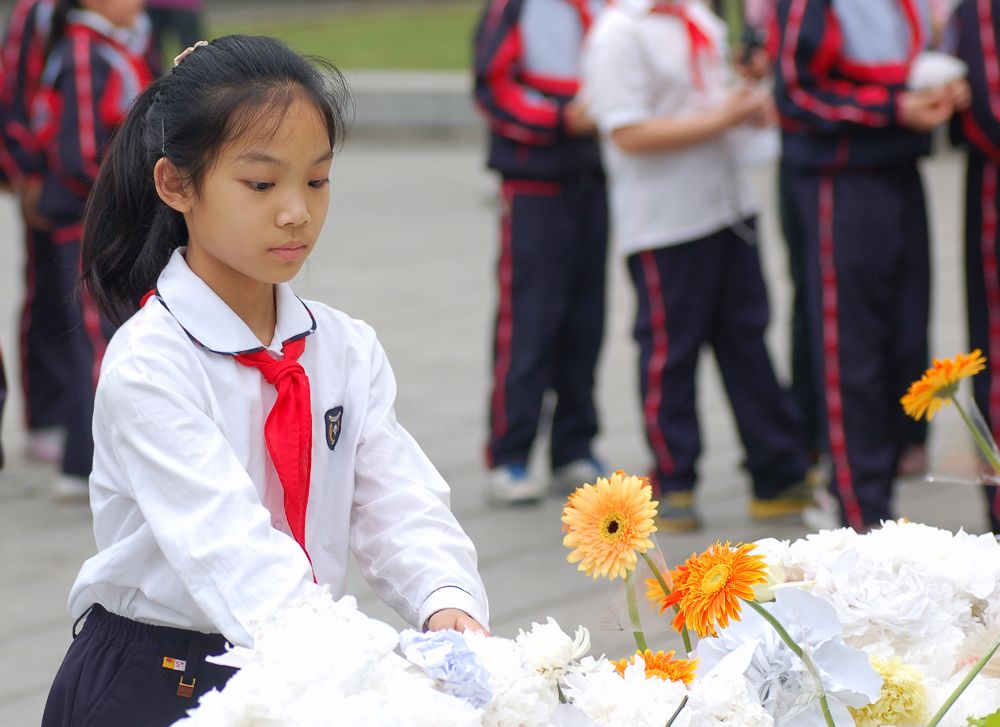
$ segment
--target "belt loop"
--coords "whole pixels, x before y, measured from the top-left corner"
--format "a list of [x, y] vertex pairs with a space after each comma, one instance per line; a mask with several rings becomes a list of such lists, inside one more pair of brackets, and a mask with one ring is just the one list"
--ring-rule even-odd
[[90, 614], [94, 607], [94, 604], [93, 604], [85, 610], [75, 621], [71, 631], [73, 639], [75, 640], [79, 634], [78, 630], [77, 630], [83, 620]]

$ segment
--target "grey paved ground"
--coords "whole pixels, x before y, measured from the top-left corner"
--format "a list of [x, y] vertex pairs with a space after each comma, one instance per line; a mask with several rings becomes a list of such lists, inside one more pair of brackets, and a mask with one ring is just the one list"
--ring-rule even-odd
[[[550, 614], [568, 628], [580, 623], [591, 627], [596, 651], [616, 654], [628, 649], [629, 639], [620, 632], [601, 630], [618, 588], [589, 580], [565, 562], [559, 519], [561, 503], [553, 499], [533, 508], [493, 509], [484, 502], [481, 459], [493, 287], [494, 233], [493, 179], [481, 169], [479, 144], [469, 139], [402, 143], [355, 139], [337, 161], [333, 181], [334, 201], [324, 238], [298, 284], [301, 293], [324, 300], [372, 323], [381, 335], [399, 380], [398, 414], [452, 484], [454, 509], [479, 548], [482, 572], [491, 598], [493, 630], [504, 636]], [[65, 610], [66, 593], [82, 560], [94, 549], [87, 508], [54, 504], [47, 495], [53, 470], [27, 464], [21, 459], [20, 402], [16, 394], [5, 415], [3, 437], [12, 461], [0, 477], [0, 727], [37, 726], [48, 685], [69, 640], [70, 621]], [[700, 401], [706, 445], [700, 502], [709, 528], [690, 537], [661, 537], [660, 544], [673, 562], [719, 538], [749, 539], [771, 535], [795, 537], [806, 531], [792, 525], [768, 531], [746, 521], [747, 480], [739, 468], [741, 453], [713, 365], [707, 359], [701, 373]], [[640, 472], [647, 468], [635, 392], [635, 350], [627, 332], [633, 304], [619, 261], [611, 266], [610, 323], [600, 370], [600, 400], [604, 425], [597, 449], [613, 466]], [[927, 168], [936, 234], [934, 352], [950, 356], [964, 346], [959, 269], [958, 207], [960, 179], [958, 159], [950, 156], [934, 160]], [[899, 488], [899, 514], [946, 527], [984, 528], [978, 493], [961, 487], [943, 488], [910, 481]], [[9, 366], [15, 362], [13, 346], [22, 252], [12, 204], [0, 198], [0, 242], [5, 262], [0, 265], [0, 337], [7, 345]], [[759, 184], [768, 201], [762, 245], [775, 315], [770, 340], [783, 373], [786, 348], [783, 335], [789, 300], [782, 247], [774, 232], [770, 203], [771, 176], [762, 172]], [[355, 577], [356, 590], [367, 613], [398, 623]], [[654, 636], [656, 645], [675, 646], [671, 638]]]

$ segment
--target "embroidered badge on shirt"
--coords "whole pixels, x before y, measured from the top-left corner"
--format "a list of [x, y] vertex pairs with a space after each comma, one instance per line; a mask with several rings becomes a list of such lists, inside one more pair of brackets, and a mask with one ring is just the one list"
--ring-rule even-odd
[[325, 421], [326, 441], [332, 452], [335, 448], [340, 436], [342, 428], [343, 406], [337, 406], [327, 411], [325, 415]]

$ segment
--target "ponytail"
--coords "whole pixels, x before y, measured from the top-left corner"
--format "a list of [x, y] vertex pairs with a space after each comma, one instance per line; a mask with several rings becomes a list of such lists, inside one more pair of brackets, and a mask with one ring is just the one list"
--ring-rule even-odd
[[161, 202], [155, 187], [153, 169], [163, 151], [155, 136], [148, 117], [155, 116], [155, 105], [164, 79], [159, 79], [140, 94], [121, 127], [113, 135], [87, 203], [83, 224], [83, 284], [99, 308], [115, 325], [119, 325], [134, 313], [142, 296], [152, 288], [174, 249], [187, 243], [187, 230], [181, 214]]
[[188, 244], [188, 231], [182, 215], [161, 201], [154, 184], [154, 167], [162, 156], [174, 166], [197, 195], [224, 145], [246, 134], [265, 134], [277, 127], [288, 108], [297, 98], [313, 104], [325, 123], [332, 148], [336, 149], [344, 136], [351, 103], [344, 79], [334, 66], [320, 59], [305, 60], [276, 39], [260, 36], [224, 36], [192, 52], [172, 72], [156, 81], [138, 96], [121, 127], [113, 134], [86, 207], [83, 225], [83, 285], [102, 312], [115, 324], [121, 324], [137, 310], [141, 297], [152, 288], [175, 248]]

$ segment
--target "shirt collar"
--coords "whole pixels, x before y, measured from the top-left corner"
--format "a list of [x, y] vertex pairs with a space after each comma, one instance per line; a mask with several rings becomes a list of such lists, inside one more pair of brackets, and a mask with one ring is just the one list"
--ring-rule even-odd
[[265, 346], [235, 312], [200, 278], [188, 266], [184, 257], [185, 248], [178, 248], [173, 253], [168, 263], [158, 278], [156, 290], [157, 298], [196, 344], [213, 353], [231, 355], [268, 348], [279, 353], [284, 342], [309, 335], [316, 329], [316, 322], [307, 306], [294, 293], [288, 284], [281, 283], [274, 286], [277, 311], [275, 333], [271, 346]]
[[149, 43], [150, 29], [150, 21], [145, 13], [140, 13], [134, 25], [128, 28], [116, 26], [100, 14], [89, 10], [79, 9], [72, 9], [67, 14], [67, 21], [88, 27], [102, 35], [115, 41], [139, 56], [146, 51]]

